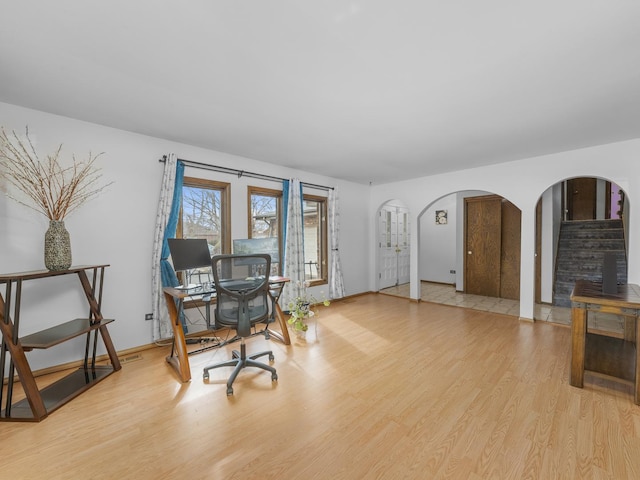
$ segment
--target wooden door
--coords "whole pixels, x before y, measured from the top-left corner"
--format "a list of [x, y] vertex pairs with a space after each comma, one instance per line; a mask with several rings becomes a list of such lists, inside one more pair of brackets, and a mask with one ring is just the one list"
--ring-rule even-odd
[[496, 297], [500, 297], [501, 229], [502, 202], [500, 197], [492, 195], [465, 199], [465, 293]]
[[508, 299], [519, 300], [520, 296], [520, 263], [521, 241], [521, 211], [509, 201], [503, 199], [501, 213], [501, 247], [500, 278], [500, 297]]
[[597, 180], [594, 178], [588, 178], [577, 178], [571, 179], [566, 182], [567, 193], [566, 197], [567, 201], [567, 220], [591, 220], [596, 219], [596, 198]]

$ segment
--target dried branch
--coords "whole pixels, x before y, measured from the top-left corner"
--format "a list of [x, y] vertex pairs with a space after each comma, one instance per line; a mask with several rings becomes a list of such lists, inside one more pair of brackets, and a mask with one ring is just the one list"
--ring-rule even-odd
[[98, 182], [102, 176], [99, 169], [95, 165], [95, 161], [103, 154], [93, 155], [90, 151], [87, 162], [78, 161], [74, 154], [72, 166], [61, 166], [59, 159], [62, 148], [62, 143], [55, 152], [47, 155], [45, 161], [41, 161], [29, 137], [28, 129], [26, 129], [26, 141], [21, 139], [13, 130], [9, 136], [3, 127], [0, 131], [0, 177], [4, 177], [11, 184], [28, 197], [29, 202], [7, 194], [13, 200], [44, 215], [51, 220], [62, 220], [114, 182], [99, 186]]

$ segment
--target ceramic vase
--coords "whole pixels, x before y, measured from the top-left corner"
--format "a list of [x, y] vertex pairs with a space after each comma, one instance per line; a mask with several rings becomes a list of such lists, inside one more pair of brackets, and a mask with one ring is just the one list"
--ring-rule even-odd
[[70, 236], [64, 225], [64, 221], [51, 220], [50, 225], [45, 234], [44, 249], [44, 260], [45, 266], [48, 270], [53, 271], [67, 270], [71, 265], [72, 261], [71, 252]]

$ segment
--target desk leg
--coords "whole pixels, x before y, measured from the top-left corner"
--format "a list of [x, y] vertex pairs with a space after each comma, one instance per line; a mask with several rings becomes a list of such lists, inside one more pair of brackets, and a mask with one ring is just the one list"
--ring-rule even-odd
[[179, 320], [179, 316], [174, 297], [165, 292], [164, 295], [174, 335], [174, 346], [176, 355], [171, 355], [166, 358], [167, 362], [176, 370], [182, 382], [187, 382], [191, 380], [191, 376], [190, 367], [183, 328]]
[[280, 327], [281, 333], [273, 330], [269, 330], [269, 335], [275, 337], [286, 345], [291, 344], [287, 323], [281, 308], [278, 303], [281, 294], [284, 287], [284, 283], [275, 283], [270, 285], [269, 294], [272, 300], [274, 317]]
[[287, 322], [281, 309], [278, 303], [274, 303], [275, 313], [275, 317], [281, 329], [281, 333], [273, 330], [269, 330], [269, 334], [282, 342], [286, 345], [290, 345], [291, 342], [288, 329]]
[[570, 382], [571, 386], [582, 388], [584, 383], [585, 351], [587, 327], [587, 312], [586, 308], [575, 306], [572, 309], [572, 348]]

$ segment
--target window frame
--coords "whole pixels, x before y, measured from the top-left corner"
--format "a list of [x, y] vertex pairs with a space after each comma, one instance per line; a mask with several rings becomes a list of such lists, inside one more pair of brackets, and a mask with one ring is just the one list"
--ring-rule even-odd
[[282, 212], [283, 208], [283, 194], [282, 190], [272, 189], [263, 187], [251, 186], [247, 186], [247, 222], [247, 238], [253, 238], [253, 232], [252, 219], [253, 215], [252, 208], [252, 195], [259, 195], [273, 197], [276, 199], [276, 209], [278, 236], [278, 242], [279, 256], [281, 260], [279, 263], [278, 275], [282, 275], [283, 269], [283, 235]]
[[[319, 226], [320, 232], [318, 235], [320, 260], [319, 264], [320, 268], [319, 278], [308, 281], [310, 286], [315, 286], [328, 284], [328, 197], [303, 193], [303, 201], [312, 201], [320, 204], [320, 213]], [[252, 205], [251, 198], [254, 194], [259, 195], [275, 197], [277, 201], [278, 238], [280, 258], [284, 260], [282, 255], [283, 247], [283, 233], [284, 227], [282, 223], [283, 213], [283, 192], [280, 190], [254, 186], [247, 186], [247, 226], [248, 238], [252, 238], [253, 229], [252, 226]], [[281, 260], [279, 273], [282, 274], [284, 264]]]
[[[216, 190], [220, 192], [221, 209], [220, 213], [221, 217], [221, 254], [227, 254], [231, 253], [231, 197], [230, 191], [231, 185], [230, 183], [196, 177], [189, 177], [185, 176], [183, 179], [183, 186], [193, 187], [205, 189]], [[176, 229], [176, 238], [183, 238], [183, 206], [181, 197], [181, 202], [177, 228]]]
[[309, 281], [309, 286], [315, 286], [328, 284], [328, 201], [328, 197], [303, 193], [303, 201], [312, 201], [320, 204], [320, 212], [319, 227], [320, 231], [318, 238], [320, 243], [319, 250], [321, 256], [319, 264], [320, 264], [320, 274], [319, 278]]
[[[197, 177], [189, 177], [185, 176], [183, 179], [183, 186], [215, 190], [220, 191], [220, 198], [221, 206], [220, 210], [221, 222], [221, 253], [226, 254], [231, 253], [231, 185], [230, 183], [213, 180]], [[192, 298], [190, 297], [183, 300], [183, 305], [184, 309], [199, 308], [207, 305], [201, 298]], [[182, 196], [181, 199], [179, 215], [175, 234], [176, 238], [183, 238], [183, 213]], [[181, 272], [177, 272], [178, 279], [182, 282], [183, 280]], [[213, 298], [211, 303], [216, 303]]]

